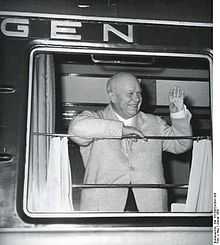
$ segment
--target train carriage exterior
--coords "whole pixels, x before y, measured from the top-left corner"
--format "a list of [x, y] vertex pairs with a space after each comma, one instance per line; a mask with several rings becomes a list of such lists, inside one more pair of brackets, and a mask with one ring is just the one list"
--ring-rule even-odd
[[[112, 0], [96, 1], [26, 1], [18, 2], [14, 1], [0, 2], [0, 142], [0, 244], [58, 244], [62, 243], [71, 244], [165, 244], [212, 244], [213, 230], [212, 212], [194, 212], [172, 211], [173, 204], [184, 202], [186, 198], [190, 171], [191, 151], [176, 158], [169, 154], [164, 156], [166, 164], [165, 174], [168, 184], [157, 188], [167, 188], [169, 192], [169, 211], [165, 213], [83, 212], [78, 210], [80, 190], [85, 187], [82, 182], [84, 171], [78, 147], [69, 141], [69, 153], [72, 177], [72, 195], [75, 211], [59, 211], [55, 212], [36, 210], [30, 204], [32, 199], [34, 203], [40, 202], [31, 187], [41, 179], [41, 168], [35, 169], [35, 165], [43, 159], [34, 157], [33, 148], [33, 137], [48, 138], [52, 136], [65, 137], [71, 119], [84, 109], [95, 110], [101, 108], [107, 104], [107, 96], [102, 92], [109, 77], [119, 71], [130, 71], [141, 80], [144, 88], [143, 101], [148, 106], [143, 106], [142, 110], [160, 115], [167, 119], [169, 115], [166, 94], [170, 86], [182, 85], [187, 92], [187, 103], [193, 115], [192, 123], [194, 140], [212, 139], [212, 1], [149, 1], [116, 1]], [[42, 108], [46, 108], [41, 120], [54, 110], [52, 125], [48, 130], [34, 131], [34, 120], [39, 120]], [[51, 93], [51, 107], [35, 108], [35, 99], [44, 105], [47, 95]], [[49, 89], [46, 95], [39, 91], [44, 84]], [[40, 78], [40, 69], [43, 69], [45, 79]], [[48, 80], [54, 80], [53, 88]], [[42, 181], [39, 188], [44, 188]], [[45, 148], [46, 154], [50, 151]]]

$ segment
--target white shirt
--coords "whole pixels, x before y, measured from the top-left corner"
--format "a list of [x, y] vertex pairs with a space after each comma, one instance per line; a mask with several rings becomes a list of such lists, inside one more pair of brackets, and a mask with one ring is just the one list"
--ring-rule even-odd
[[124, 126], [134, 126], [135, 125], [136, 117], [137, 116], [130, 117], [132, 118], [125, 119], [123, 118], [114, 111], [115, 114], [118, 119], [122, 122], [123, 122]]
[[[137, 116], [130, 117], [132, 118], [125, 119], [121, 117], [118, 113], [114, 111], [115, 114], [118, 119], [122, 122], [123, 122], [124, 126], [133, 126], [135, 125], [136, 117]], [[185, 105], [184, 104], [184, 109], [178, 112], [172, 113], [170, 113], [170, 116], [175, 119], [180, 119], [185, 117], [188, 112], [189, 114], [189, 112]]]

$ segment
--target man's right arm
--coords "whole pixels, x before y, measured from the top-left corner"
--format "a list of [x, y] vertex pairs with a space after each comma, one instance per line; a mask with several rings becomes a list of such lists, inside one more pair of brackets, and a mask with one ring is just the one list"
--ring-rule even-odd
[[140, 137], [143, 137], [143, 135], [139, 130], [134, 127], [124, 126], [122, 122], [114, 120], [103, 119], [99, 117], [97, 113], [88, 111], [84, 111], [84, 112], [78, 115], [75, 119], [71, 121], [69, 127], [68, 134], [72, 136], [68, 137], [74, 142], [82, 146], [86, 146], [93, 142], [95, 138], [120, 138], [133, 135], [136, 135]]
[[88, 145], [96, 138], [113, 138], [111, 137], [121, 138], [122, 136], [122, 131], [123, 125], [120, 121], [103, 119], [99, 117], [97, 113], [88, 111], [84, 111], [71, 121], [69, 127], [68, 134], [72, 136], [68, 137], [74, 142], [82, 146], [84, 146]]

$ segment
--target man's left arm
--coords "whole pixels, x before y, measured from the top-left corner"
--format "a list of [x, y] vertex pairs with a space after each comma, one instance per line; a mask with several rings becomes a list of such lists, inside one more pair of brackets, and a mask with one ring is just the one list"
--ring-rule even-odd
[[[192, 131], [190, 123], [191, 118], [191, 114], [186, 107], [183, 102], [184, 98], [184, 94], [182, 89], [176, 87], [172, 89], [171, 89], [169, 93], [169, 98], [170, 106], [169, 104], [170, 112], [170, 116], [172, 124], [173, 125], [169, 126], [166, 123], [162, 122], [161, 125], [162, 135], [165, 136], [192, 136]], [[163, 150], [168, 151], [174, 153], [181, 153], [191, 148], [192, 146], [192, 140], [188, 139], [175, 139], [173, 140], [164, 140], [163, 143]]]

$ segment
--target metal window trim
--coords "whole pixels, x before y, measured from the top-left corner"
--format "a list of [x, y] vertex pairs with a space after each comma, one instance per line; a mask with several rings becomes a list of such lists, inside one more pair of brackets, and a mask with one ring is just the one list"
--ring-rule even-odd
[[112, 54], [150, 56], [154, 55], [157, 56], [180, 57], [204, 58], [208, 59], [210, 66], [210, 85], [212, 80], [212, 60], [211, 55], [198, 53], [194, 54], [190, 53], [166, 52], [151, 52], [139, 51], [117, 50], [109, 50], [100, 49], [90, 48], [92, 49], [87, 49], [72, 47], [37, 47], [30, 50], [29, 61], [29, 78], [28, 99], [27, 122], [26, 142], [25, 165], [24, 182], [23, 205], [23, 211], [27, 217], [32, 218], [93, 218], [120, 217], [124, 218], [125, 217], [192, 217], [210, 217], [213, 213], [120, 213], [95, 212], [87, 211], [88, 212], [77, 211], [61, 213], [32, 212], [28, 210], [27, 203], [28, 179], [29, 175], [28, 169], [29, 167], [30, 127], [31, 121], [31, 111], [32, 89], [33, 83], [34, 61], [34, 57], [36, 53], [40, 52], [44, 52], [53, 53], [53, 52], [60, 53], [83, 54], [93, 53], [98, 54]]
[[200, 22], [186, 21], [178, 20], [180, 21], [168, 20], [148, 19], [123, 18], [111, 17], [91, 16], [73, 15], [59, 14], [39, 13], [15, 11], [0, 11], [0, 16], [9, 16], [26, 17], [35, 18], [33, 17], [39, 18], [52, 19], [50, 18], [57, 19], [62, 19], [77, 20], [94, 21], [113, 22], [124, 23], [143, 24], [164, 25], [182, 26], [211, 28], [213, 27], [213, 23], [207, 22]]

